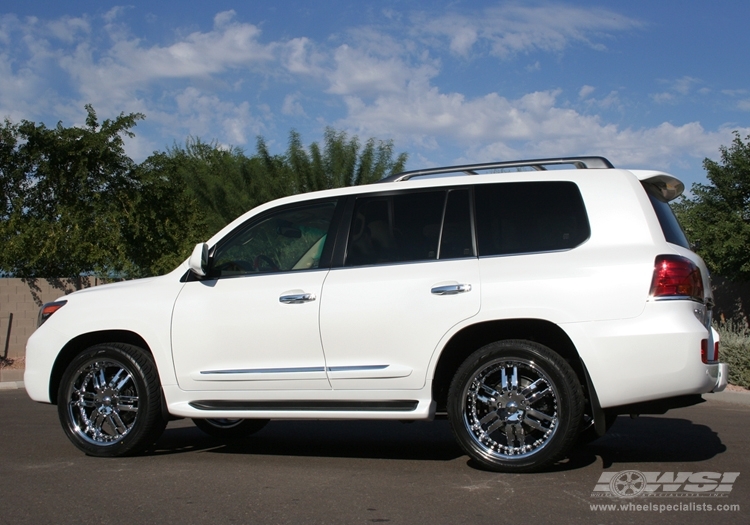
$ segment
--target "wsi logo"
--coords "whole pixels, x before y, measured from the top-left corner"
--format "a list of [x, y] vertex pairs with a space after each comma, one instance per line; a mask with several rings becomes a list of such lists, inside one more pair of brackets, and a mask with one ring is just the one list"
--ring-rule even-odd
[[617, 472], [603, 472], [595, 486], [591, 497], [610, 497], [623, 498], [646, 497], [727, 497], [740, 472], [727, 472], [723, 473], [715, 472], [643, 472], [636, 470], [628, 470]]

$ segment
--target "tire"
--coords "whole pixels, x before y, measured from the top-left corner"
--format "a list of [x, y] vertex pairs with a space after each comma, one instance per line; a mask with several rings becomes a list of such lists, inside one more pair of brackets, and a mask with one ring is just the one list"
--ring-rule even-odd
[[543, 345], [524, 340], [505, 340], [486, 345], [469, 356], [456, 372], [448, 393], [448, 416], [457, 441], [472, 459], [485, 469], [501, 472], [527, 472], [541, 469], [560, 459], [570, 450], [579, 432], [584, 408], [583, 392], [575, 372], [562, 357]]
[[100, 457], [116, 457], [138, 454], [153, 444], [162, 433], [167, 423], [161, 408], [161, 387], [157, 371], [150, 354], [136, 346], [118, 343], [108, 343], [92, 346], [77, 356], [70, 364], [62, 376], [58, 391], [58, 413], [64, 432], [74, 445], [88, 455]]
[[260, 431], [268, 424], [269, 420], [265, 419], [193, 419], [194, 424], [202, 431], [214, 437], [225, 439], [234, 439], [247, 437]]

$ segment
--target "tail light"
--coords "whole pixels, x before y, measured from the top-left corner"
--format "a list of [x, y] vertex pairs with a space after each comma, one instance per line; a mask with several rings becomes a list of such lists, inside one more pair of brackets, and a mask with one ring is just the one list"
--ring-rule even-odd
[[714, 342], [714, 355], [711, 357], [709, 357], [708, 352], [708, 340], [704, 338], [701, 342], [701, 361], [705, 364], [711, 363], [719, 361], [719, 342]]
[[704, 291], [703, 282], [700, 270], [690, 259], [675, 255], [659, 255], [656, 259], [650, 294], [656, 298], [690, 298], [700, 302], [704, 301]]

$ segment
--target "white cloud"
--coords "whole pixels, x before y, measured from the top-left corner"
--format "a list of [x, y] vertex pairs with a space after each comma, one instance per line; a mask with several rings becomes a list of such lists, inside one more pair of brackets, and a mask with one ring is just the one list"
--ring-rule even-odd
[[488, 46], [493, 55], [504, 58], [520, 53], [525, 53], [537, 50], [559, 52], [575, 42], [600, 50], [606, 49], [604, 45], [593, 40], [607, 38], [607, 33], [637, 29], [645, 26], [642, 22], [623, 16], [616, 12], [601, 8], [581, 8], [559, 4], [549, 4], [538, 6], [529, 6], [513, 3], [509, 3], [468, 16], [451, 13], [426, 22], [417, 18], [423, 33], [448, 38], [450, 51], [458, 55], [467, 56], [476, 45]]
[[579, 98], [581, 99], [585, 99], [589, 97], [595, 90], [596, 88], [592, 86], [586, 85], [584, 85], [579, 91]]
[[305, 112], [299, 100], [300, 96], [298, 92], [294, 94], [290, 94], [285, 96], [282, 108], [282, 114], [290, 116], [306, 116]]

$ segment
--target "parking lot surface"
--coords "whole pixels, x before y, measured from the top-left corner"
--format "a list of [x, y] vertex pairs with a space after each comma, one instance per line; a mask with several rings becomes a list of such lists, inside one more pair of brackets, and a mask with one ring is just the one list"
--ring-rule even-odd
[[[750, 406], [711, 401], [660, 416], [620, 417], [606, 436], [574, 451], [569, 459], [544, 472], [531, 474], [499, 474], [478, 470], [455, 444], [447, 421], [419, 422], [273, 421], [257, 435], [239, 442], [225, 443], [203, 434], [188, 420], [172, 422], [151, 453], [134, 458], [100, 459], [83, 455], [65, 439], [57, 418], [56, 407], [33, 403], [22, 389], [0, 392], [0, 524], [202, 523], [303, 524], [472, 524], [537, 522], [614, 524], [637, 523], [750, 523], [750, 461], [749, 454]], [[725, 487], [719, 491], [714, 480]]]

